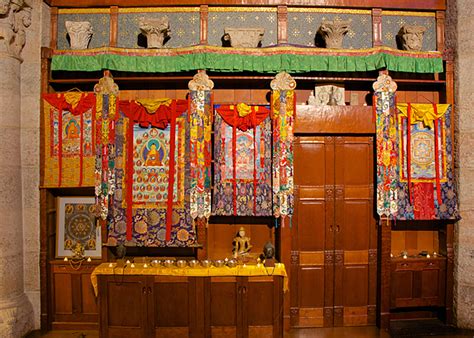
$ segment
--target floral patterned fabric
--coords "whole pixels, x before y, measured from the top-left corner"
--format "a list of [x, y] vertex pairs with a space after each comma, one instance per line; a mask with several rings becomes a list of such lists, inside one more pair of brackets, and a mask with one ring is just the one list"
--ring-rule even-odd
[[[272, 216], [271, 176], [271, 121], [268, 117], [254, 128], [243, 131], [226, 123], [222, 117], [217, 112], [214, 123], [214, 175], [213, 214], [223, 216]], [[216, 110], [219, 111], [220, 106], [215, 105]]]

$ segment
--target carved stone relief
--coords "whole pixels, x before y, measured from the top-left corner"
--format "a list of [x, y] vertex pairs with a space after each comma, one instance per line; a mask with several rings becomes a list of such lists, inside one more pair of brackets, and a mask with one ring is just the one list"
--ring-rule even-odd
[[26, 30], [31, 24], [31, 12], [32, 8], [23, 0], [0, 0], [0, 52], [4, 52], [13, 56], [19, 58], [22, 50], [26, 42]]
[[401, 27], [401, 28], [397, 36], [398, 44], [400, 49], [404, 50], [413, 51], [421, 51], [423, 44], [423, 37], [427, 27], [415, 25], [405, 25]]
[[335, 20], [333, 21], [322, 21], [321, 26], [320, 26], [317, 34], [321, 36], [325, 43], [325, 48], [338, 48], [338, 49], [342, 48], [343, 39], [345, 35], [349, 32], [350, 28], [350, 21], [339, 21]]
[[165, 39], [169, 38], [171, 31], [168, 18], [169, 17], [165, 16], [160, 18], [149, 18], [141, 17], [139, 23], [139, 27], [142, 32], [147, 38], [147, 48], [161, 48], [165, 43]]
[[86, 21], [76, 21], [78, 22], [70, 21], [66, 21], [65, 24], [66, 30], [69, 36], [71, 49], [87, 49], [91, 38], [93, 34], [93, 28], [90, 22]]
[[260, 46], [262, 40], [265, 32], [264, 28], [234, 28], [226, 27], [224, 30], [225, 33], [222, 40], [229, 42], [231, 47], [255, 48]]
[[315, 95], [311, 94], [308, 100], [308, 105], [318, 106], [329, 105], [345, 105], [345, 90], [343, 85], [320, 85], [315, 87], [314, 94]]

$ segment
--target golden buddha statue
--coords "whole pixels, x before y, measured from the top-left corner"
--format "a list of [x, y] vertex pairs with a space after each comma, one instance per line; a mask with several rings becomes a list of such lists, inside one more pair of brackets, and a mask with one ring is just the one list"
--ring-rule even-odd
[[250, 243], [250, 238], [246, 236], [244, 227], [241, 227], [234, 238], [232, 243], [233, 245], [233, 257], [235, 258], [243, 256], [246, 256], [249, 252], [251, 250], [252, 246]]

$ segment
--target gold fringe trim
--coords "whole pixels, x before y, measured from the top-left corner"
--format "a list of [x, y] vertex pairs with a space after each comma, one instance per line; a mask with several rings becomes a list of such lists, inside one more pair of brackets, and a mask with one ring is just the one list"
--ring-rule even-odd
[[210, 7], [208, 8], [209, 12], [272, 12], [276, 13], [277, 12], [277, 8], [273, 7]]
[[120, 13], [165, 13], [178, 12], [176, 13], [185, 12], [197, 12], [201, 11], [199, 7], [136, 7], [134, 8], [119, 8], [118, 11]]
[[398, 11], [382, 11], [382, 16], [409, 16], [428, 17], [436, 17], [436, 14], [433, 12], [416, 12]]
[[111, 10], [110, 8], [66, 8], [62, 9], [58, 9], [58, 14], [110, 14]]
[[294, 12], [297, 13], [325, 13], [346, 14], [368, 15], [372, 15], [370, 10], [345, 9], [331, 8], [305, 8], [297, 7], [299, 8], [294, 7], [290, 8], [288, 8], [288, 13]]

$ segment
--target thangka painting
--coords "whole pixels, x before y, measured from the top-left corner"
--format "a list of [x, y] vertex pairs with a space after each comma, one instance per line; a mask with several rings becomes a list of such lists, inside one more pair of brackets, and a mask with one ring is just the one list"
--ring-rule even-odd
[[214, 179], [213, 214], [224, 216], [272, 216], [271, 158], [271, 122], [268, 108], [255, 106], [219, 106], [215, 106], [217, 112], [214, 123]]
[[184, 197], [189, 195], [189, 164], [186, 160], [189, 146], [187, 142], [188, 134], [186, 115], [179, 111], [175, 111], [167, 125], [160, 124], [160, 128], [150, 125], [143, 127], [129, 113], [125, 106], [121, 105], [122, 111], [116, 127], [116, 146], [117, 162], [115, 170], [117, 186], [113, 198], [112, 209], [110, 214], [108, 244], [113, 245], [123, 244], [141, 246], [154, 247], [173, 246], [178, 247], [191, 246], [195, 244], [196, 238], [192, 220], [189, 214], [189, 200]]
[[100, 229], [97, 225], [95, 214], [95, 201], [94, 197], [58, 197], [57, 222], [57, 246], [56, 257], [61, 258], [74, 256], [76, 252], [83, 252], [84, 257], [101, 258], [101, 233]]
[[[452, 119], [451, 106], [446, 104], [398, 104], [391, 114], [384, 114], [382, 106], [377, 104], [377, 154], [378, 176], [377, 208], [379, 215], [399, 220], [457, 219], [458, 215], [457, 200], [453, 171]], [[386, 132], [379, 132], [384, 128]]]
[[94, 186], [94, 165], [95, 161], [93, 128], [95, 116], [95, 98], [93, 93], [78, 93], [44, 94], [45, 147], [45, 171], [43, 181], [43, 187], [69, 187]]

